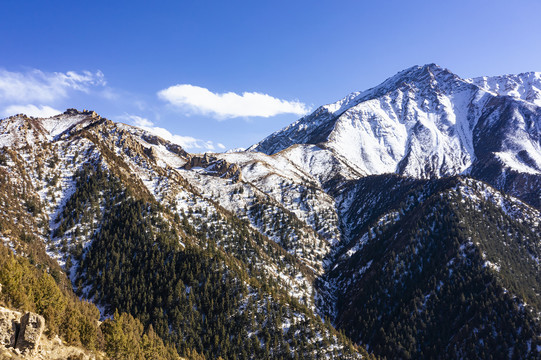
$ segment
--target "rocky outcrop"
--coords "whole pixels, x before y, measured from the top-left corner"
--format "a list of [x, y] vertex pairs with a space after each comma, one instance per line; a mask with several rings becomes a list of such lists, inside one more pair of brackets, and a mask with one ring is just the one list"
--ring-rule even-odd
[[20, 326], [19, 320], [21, 316], [21, 313], [3, 308], [0, 308], [0, 345], [7, 347], [15, 347], [17, 336], [18, 331]]
[[190, 170], [195, 167], [200, 167], [205, 168], [210, 165], [210, 163], [214, 162], [218, 158], [209, 155], [207, 154], [202, 155], [204, 156], [195, 155], [190, 157], [189, 161], [184, 165], [184, 169]]
[[64, 344], [57, 334], [54, 338], [49, 339], [43, 333], [45, 326], [45, 321], [43, 317], [37, 314], [29, 312], [23, 313], [6, 308], [0, 307], [0, 360], [8, 359], [19, 360], [62, 360], [69, 359], [92, 360], [102, 360], [106, 359], [105, 354], [98, 352], [90, 352], [82, 348]]
[[29, 350], [31, 351], [36, 350], [39, 344], [41, 336], [45, 327], [45, 321], [43, 317], [35, 313], [27, 312], [21, 319], [20, 330], [17, 336], [15, 347], [22, 351]]
[[171, 143], [167, 143], [166, 146], [167, 150], [184, 158], [187, 158], [189, 155], [182, 147], [176, 144]]
[[142, 134], [144, 135], [140, 137], [145, 141], [150, 144], [157, 145], [161, 145], [165, 146], [166, 149], [174, 154], [176, 154], [181, 157], [185, 158], [189, 157], [189, 154], [179, 145], [171, 143], [170, 142], [165, 140], [158, 136], [150, 134]]
[[91, 117], [92, 118], [100, 119], [102, 117], [96, 113], [96, 112], [92, 110], [88, 110], [84, 109], [83, 111], [80, 111], [74, 108], [69, 108], [63, 113], [66, 115], [72, 115], [70, 116], [79, 115], [87, 115]]
[[184, 166], [184, 169], [190, 170], [196, 167], [200, 167], [205, 169], [206, 174], [228, 179], [232, 179], [236, 183], [241, 181], [242, 179], [241, 171], [238, 165], [230, 163], [225, 160], [216, 158], [216, 157], [206, 154], [202, 156], [196, 155], [192, 155]]
[[27, 351], [31, 352], [37, 349], [39, 345], [41, 336], [45, 327], [45, 321], [43, 317], [34, 313], [28, 312], [23, 315], [19, 312], [0, 307], [0, 345], [1, 345], [7, 348], [14, 348], [22, 352]]
[[169, 151], [181, 157], [185, 158], [189, 157], [189, 154], [180, 146], [176, 144], [171, 143], [157, 136], [150, 134], [144, 134], [141, 138], [150, 144], [157, 145], [163, 145]]
[[143, 150], [144, 154], [148, 156], [151, 160], [156, 161], [157, 161], [158, 155], [155, 149], [156, 148], [150, 147], [148, 148], [143, 148]]

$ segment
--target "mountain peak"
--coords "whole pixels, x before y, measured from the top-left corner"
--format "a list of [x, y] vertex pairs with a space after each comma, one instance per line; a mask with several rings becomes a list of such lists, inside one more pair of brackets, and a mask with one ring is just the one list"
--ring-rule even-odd
[[436, 64], [432, 63], [421, 66], [414, 66], [404, 70], [389, 78], [380, 85], [367, 91], [372, 91], [376, 94], [373, 95], [381, 96], [383, 91], [391, 91], [406, 84], [410, 85], [415, 84], [419, 87], [429, 85], [433, 82], [436, 82], [440, 84], [453, 83], [462, 79], [447, 69], [443, 68]]
[[417, 65], [399, 72], [379, 85], [364, 91], [351, 93], [339, 101], [319, 107], [311, 114], [302, 118], [295, 123], [275, 133], [249, 149], [271, 154], [278, 152], [296, 143], [317, 144], [325, 142], [335, 126], [335, 121], [348, 111], [365, 102], [380, 99], [387, 96], [394, 98], [398, 97], [403, 101], [403, 95], [411, 91], [420, 92], [418, 98], [435, 98], [437, 94], [453, 92], [464, 85], [474, 89], [472, 84], [467, 83], [459, 77], [448, 70], [432, 63], [421, 66]]
[[441, 87], [446, 87], [448, 92], [453, 87], [459, 87], [465, 84], [465, 81], [447, 69], [433, 63], [421, 66], [416, 65], [401, 71], [385, 80], [384, 82], [377, 86], [361, 92], [355, 92], [334, 103], [323, 106], [323, 108], [336, 115], [341, 114], [349, 108], [365, 101], [383, 96], [388, 93], [401, 88], [410, 88], [413, 86], [419, 89]]
[[44, 141], [50, 141], [55, 137], [77, 126], [85, 126], [97, 123], [104, 119], [94, 111], [90, 110], [85, 110], [81, 111], [71, 108], [60, 114], [46, 118], [40, 118], [19, 114], [0, 120], [0, 146], [12, 146], [17, 147]]
[[294, 145], [314, 145], [331, 152], [358, 173], [370, 175], [392, 173], [419, 178], [429, 178], [463, 174], [485, 169], [492, 160], [509, 169], [541, 175], [541, 153], [537, 139], [541, 136], [538, 128], [541, 100], [541, 78], [537, 73], [470, 79], [463, 79], [446, 69], [432, 63], [408, 68], [385, 80], [382, 84], [360, 93], [352, 93], [338, 102], [320, 107], [313, 113], [265, 139], [249, 149], [273, 154]]
[[426, 72], [438, 72], [447, 69], [444, 69], [440, 66], [434, 63], [429, 63], [431, 64], [419, 65], [415, 65], [408, 68], [397, 73], [397, 76], [401, 74], [420, 74]]

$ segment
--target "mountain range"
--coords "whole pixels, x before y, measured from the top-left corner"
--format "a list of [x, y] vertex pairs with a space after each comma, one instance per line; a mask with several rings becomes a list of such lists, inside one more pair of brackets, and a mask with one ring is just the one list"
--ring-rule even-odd
[[[52, 118], [34, 118], [21, 114], [0, 120], [0, 239], [9, 254], [50, 276], [66, 298], [83, 299], [99, 309], [105, 325], [84, 327], [86, 309], [75, 322], [86, 335], [70, 340], [88, 348], [102, 349], [111, 358], [127, 356], [130, 351], [108, 342], [127, 318], [163, 342], [160, 352], [188, 357], [227, 358], [538, 358], [541, 351], [541, 282], [539, 264], [541, 253], [541, 73], [463, 79], [444, 68], [432, 64], [408, 68], [375, 87], [322, 107], [241, 152], [190, 154], [177, 145], [136, 127], [114, 122], [91, 111], [70, 109]], [[69, 338], [68, 331], [37, 295], [24, 301], [16, 299], [24, 280], [12, 285], [4, 274], [1, 300], [8, 305], [40, 312], [50, 324], [61, 323], [50, 331]]]

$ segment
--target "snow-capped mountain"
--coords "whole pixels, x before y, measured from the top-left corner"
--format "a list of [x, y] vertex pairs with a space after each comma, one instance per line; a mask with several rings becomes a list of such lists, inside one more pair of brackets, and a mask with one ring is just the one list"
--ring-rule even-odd
[[[373, 175], [391, 173], [418, 178], [430, 178], [463, 174], [473, 174], [496, 185], [506, 182], [494, 175], [494, 167], [498, 168], [498, 174], [505, 171], [531, 174], [536, 180], [541, 173], [541, 111], [539, 100], [541, 84], [539, 73], [527, 73], [518, 75], [487, 78], [464, 79], [434, 64], [421, 66], [416, 66], [401, 72], [376, 87], [363, 92], [351, 94], [338, 102], [320, 107], [314, 112], [252, 146], [249, 150], [274, 154], [296, 145], [313, 156], [332, 157], [343, 164], [343, 168], [352, 169], [362, 175]], [[517, 189], [516, 195], [522, 196], [532, 191]], [[539, 205], [538, 194], [529, 199]]]
[[[248, 149], [218, 154], [190, 154], [180, 147], [139, 128], [110, 121], [90, 111], [73, 110], [45, 119], [16, 115], [0, 121], [0, 242], [17, 254], [28, 257], [48, 270], [51, 263], [62, 266], [77, 295], [96, 304], [106, 317], [119, 309], [140, 318], [183, 354], [192, 349], [211, 357], [238, 358], [352, 358], [367, 357], [364, 347], [377, 356], [419, 358], [537, 357], [541, 351], [541, 285], [539, 281], [541, 182], [539, 72], [489, 78], [464, 79], [435, 64], [404, 70], [375, 88], [352, 94], [335, 103], [326, 105]], [[346, 331], [341, 336], [334, 327]]]

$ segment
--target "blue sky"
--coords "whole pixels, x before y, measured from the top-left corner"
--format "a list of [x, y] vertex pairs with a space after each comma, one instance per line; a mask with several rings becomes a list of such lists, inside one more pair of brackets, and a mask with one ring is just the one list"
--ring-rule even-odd
[[71, 107], [91, 109], [112, 120], [142, 125], [166, 137], [172, 138], [194, 152], [249, 146], [321, 105], [336, 101], [351, 92], [368, 89], [409, 66], [435, 62], [463, 77], [541, 71], [541, 2], [537, 1], [331, 1], [122, 1], [7, 1], [0, 2], [0, 118], [19, 112], [50, 114]]

